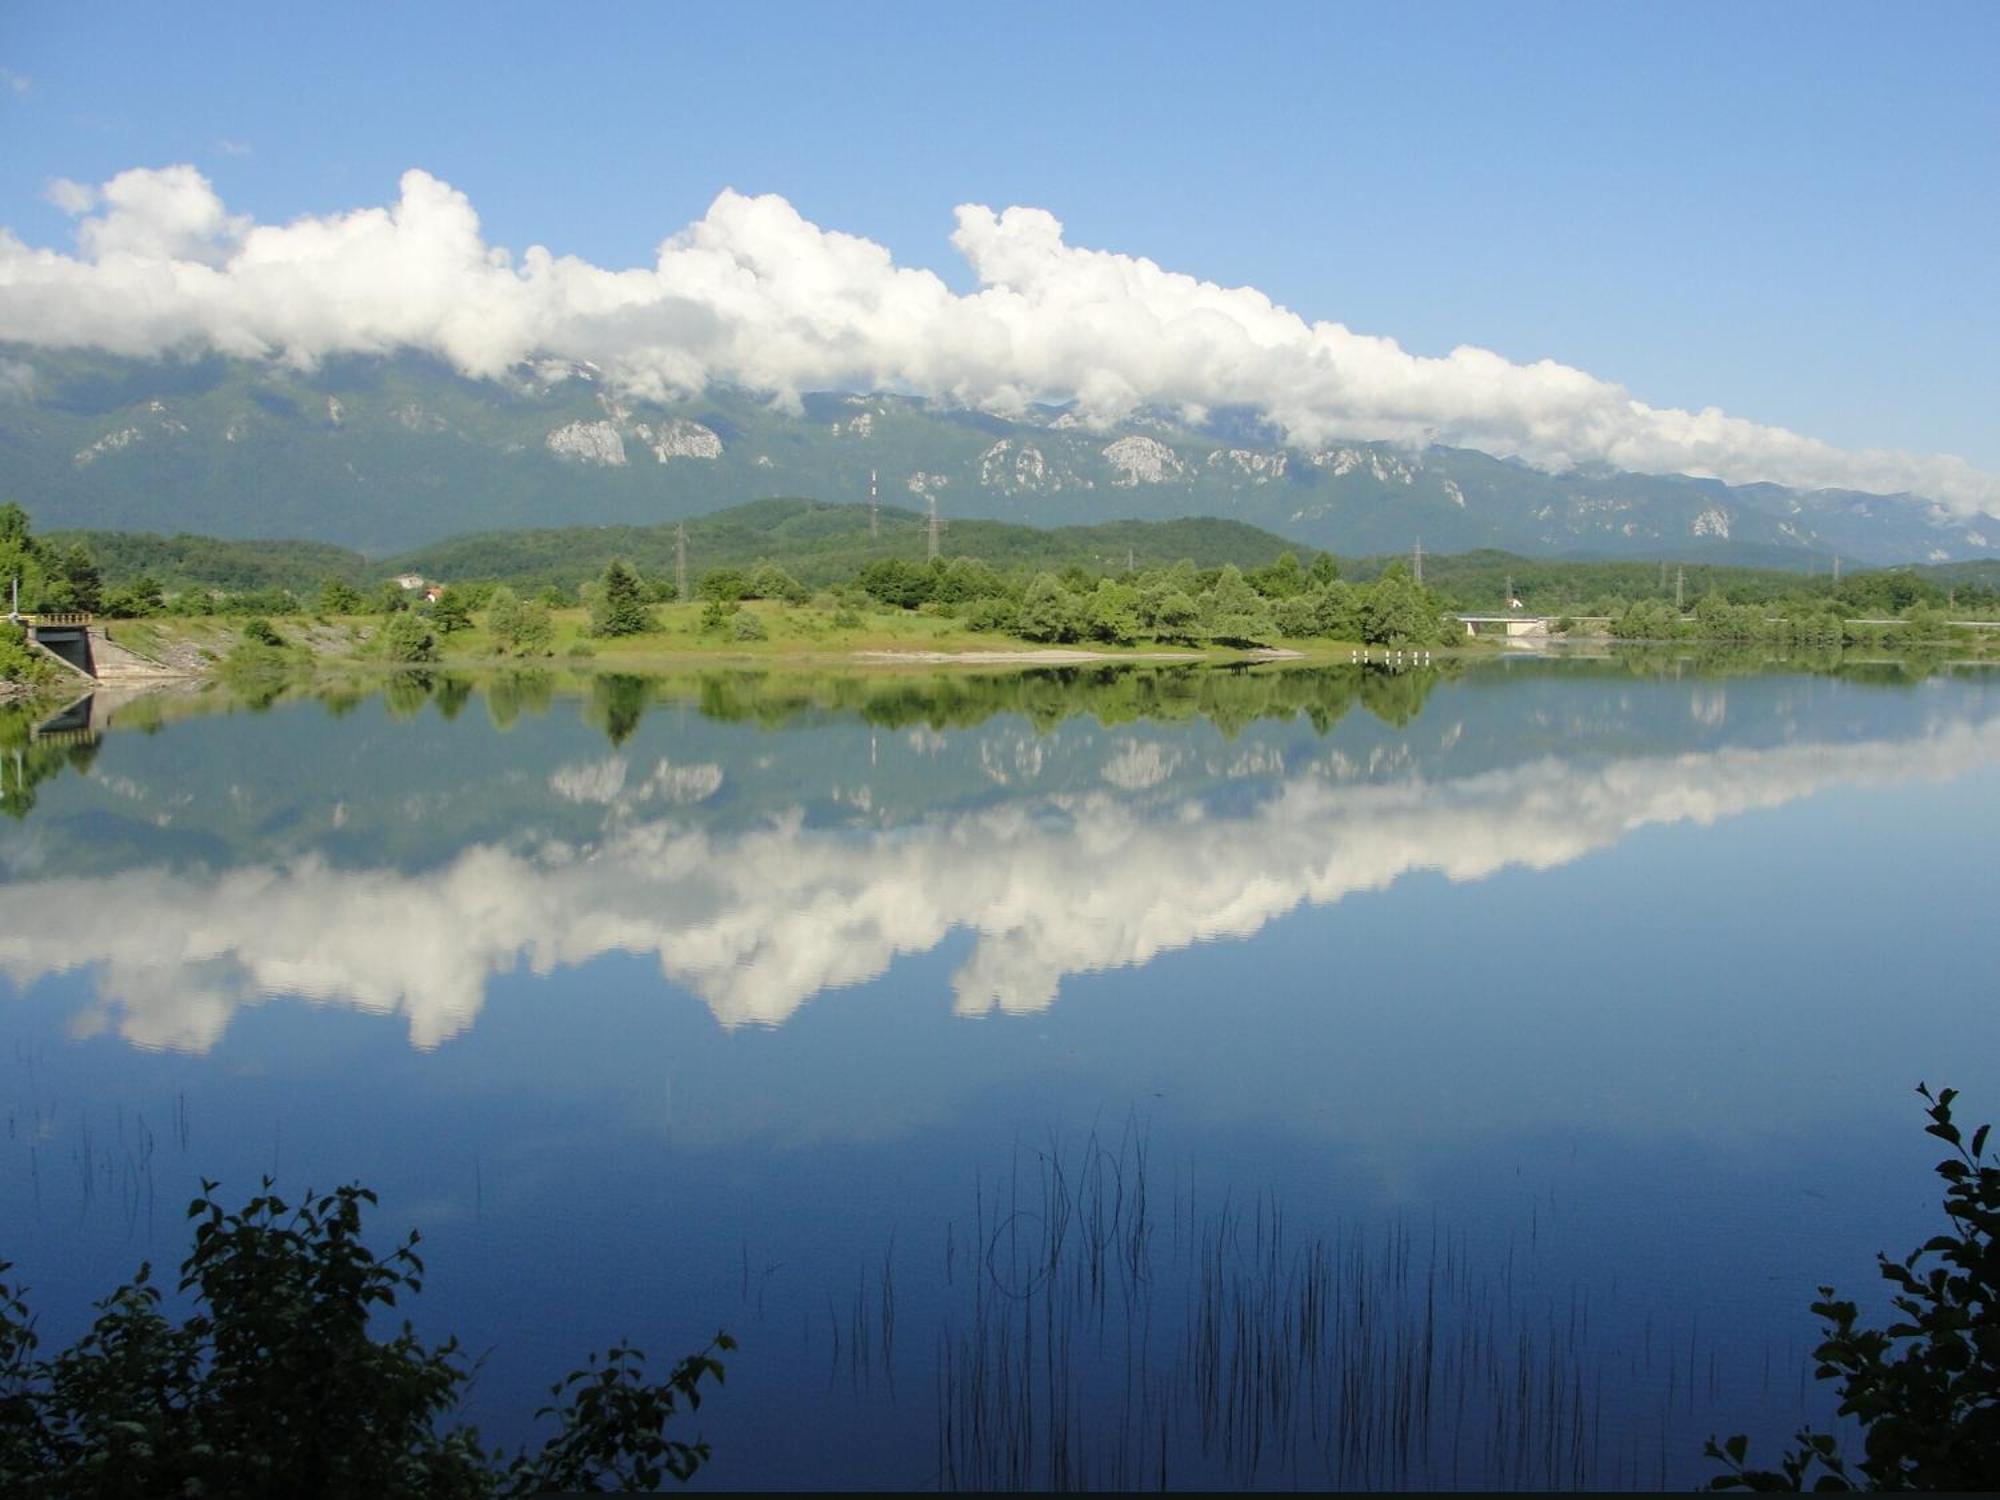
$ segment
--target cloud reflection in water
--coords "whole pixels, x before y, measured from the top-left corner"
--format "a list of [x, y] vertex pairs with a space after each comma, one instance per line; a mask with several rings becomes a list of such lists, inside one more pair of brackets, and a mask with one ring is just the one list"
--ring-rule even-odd
[[[430, 1049], [474, 1024], [491, 977], [524, 965], [539, 975], [616, 952], [656, 954], [664, 976], [701, 997], [722, 1025], [781, 1024], [817, 993], [881, 976], [898, 956], [930, 952], [958, 928], [973, 934], [972, 950], [952, 978], [956, 1010], [967, 1015], [1048, 1007], [1066, 975], [1140, 964], [1203, 940], [1246, 937], [1300, 904], [1326, 905], [1424, 870], [1464, 883], [1510, 866], [1543, 870], [1573, 861], [1641, 827], [1722, 819], [1833, 789], [1952, 778], [2000, 757], [2000, 721], [1945, 726], [1920, 739], [1705, 752], [1580, 764], [1553, 758], [1450, 780], [1344, 785], [1294, 774], [1246, 810], [1223, 813], [1197, 798], [1108, 792], [1033, 797], [884, 830], [814, 829], [796, 811], [748, 832], [708, 830], [685, 808], [656, 817], [614, 819], [592, 844], [547, 843], [527, 852], [478, 843], [428, 873], [336, 868], [317, 855], [195, 878], [161, 868], [0, 886], [0, 967], [17, 987], [88, 965], [96, 997], [76, 1025], [150, 1047], [207, 1051], [239, 1008], [281, 994], [407, 1018], [412, 1045]], [[661, 804], [705, 798], [712, 770], [662, 767], [654, 776]], [[1156, 777], [1133, 752], [1112, 784], [1143, 787]], [[565, 793], [619, 794], [604, 775]]]

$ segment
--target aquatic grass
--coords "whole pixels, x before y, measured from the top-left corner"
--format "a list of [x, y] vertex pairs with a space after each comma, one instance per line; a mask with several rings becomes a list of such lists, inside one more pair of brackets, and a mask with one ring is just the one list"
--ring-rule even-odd
[[[1510, 1253], [1492, 1271], [1474, 1272], [1468, 1239], [1439, 1225], [1394, 1224], [1373, 1236], [1350, 1227], [1300, 1232], [1272, 1197], [1200, 1206], [1192, 1176], [1173, 1185], [1165, 1234], [1151, 1217], [1156, 1192], [1143, 1130], [1129, 1125], [1118, 1137], [1016, 1153], [998, 1193], [978, 1179], [969, 1236], [946, 1225], [947, 1282], [961, 1292], [933, 1341], [936, 1483], [943, 1488], [1061, 1488], [1273, 1484], [1379, 1488], [1487, 1486], [1552, 1489], [1645, 1481], [1633, 1454], [1605, 1454], [1606, 1357], [1592, 1352], [1589, 1297], [1528, 1295]], [[1685, 1399], [1700, 1340], [1694, 1329], [1687, 1358], [1674, 1357], [1664, 1416]], [[961, 1241], [980, 1247], [980, 1275], [956, 1277]], [[1707, 1385], [1719, 1380], [1710, 1350]]]

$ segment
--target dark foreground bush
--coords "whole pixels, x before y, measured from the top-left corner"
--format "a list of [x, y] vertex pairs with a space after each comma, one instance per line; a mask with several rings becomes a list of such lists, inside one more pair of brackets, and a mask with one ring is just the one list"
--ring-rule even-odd
[[2000, 1163], [1985, 1154], [1990, 1125], [1978, 1126], [1967, 1145], [1950, 1112], [1957, 1091], [1919, 1086], [1931, 1122], [1925, 1132], [1944, 1141], [1953, 1153], [1937, 1165], [1950, 1227], [1901, 1260], [1878, 1255], [1880, 1273], [1896, 1290], [1891, 1303], [1900, 1316], [1883, 1331], [1858, 1326], [1858, 1308], [1824, 1285], [1811, 1309], [1828, 1323], [1816, 1352], [1817, 1378], [1839, 1380], [1840, 1414], [1856, 1418], [1864, 1431], [1865, 1455], [1850, 1462], [1829, 1435], [1802, 1430], [1776, 1472], [1747, 1468], [1747, 1442], [1740, 1434], [1719, 1447], [1711, 1438], [1706, 1454], [1729, 1468], [1710, 1487], [1773, 1491], [1870, 1489], [2000, 1492]]
[[290, 1206], [272, 1194], [269, 1178], [240, 1213], [223, 1209], [210, 1181], [188, 1208], [195, 1242], [178, 1282], [195, 1309], [178, 1327], [165, 1316], [148, 1266], [101, 1303], [91, 1331], [55, 1359], [42, 1359], [21, 1287], [0, 1280], [0, 1494], [28, 1496], [509, 1495], [555, 1490], [656, 1489], [665, 1478], [686, 1479], [710, 1456], [706, 1444], [669, 1438], [665, 1429], [681, 1406], [699, 1407], [703, 1379], [724, 1377], [715, 1353], [735, 1347], [726, 1333], [649, 1382], [643, 1352], [622, 1343], [557, 1382], [539, 1416], [554, 1419], [558, 1430], [537, 1453], [486, 1450], [473, 1427], [446, 1424], [472, 1372], [456, 1339], [426, 1347], [406, 1322], [386, 1341], [370, 1336], [370, 1315], [422, 1290], [416, 1231], [384, 1259], [361, 1243], [362, 1210], [376, 1195], [355, 1185]]

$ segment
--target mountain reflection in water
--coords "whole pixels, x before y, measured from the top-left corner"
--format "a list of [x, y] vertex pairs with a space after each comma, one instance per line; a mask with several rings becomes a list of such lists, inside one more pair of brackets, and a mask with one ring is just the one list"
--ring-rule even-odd
[[[1285, 741], [1218, 738], [1202, 717], [1162, 738], [1153, 722], [1126, 736], [1062, 715], [1038, 733], [1011, 714], [1061, 703], [1063, 686], [1028, 675], [974, 692], [950, 678], [926, 701], [920, 684], [892, 684], [893, 703], [972, 728], [910, 730], [886, 766], [873, 733], [866, 767], [821, 755], [817, 740], [859, 727], [810, 688], [744, 709], [741, 682], [705, 680], [692, 695], [712, 722], [752, 716], [777, 730], [721, 747], [667, 732], [664, 753], [623, 748], [646, 718], [648, 686], [599, 678], [583, 705], [621, 749], [577, 757], [574, 733], [527, 751], [506, 770], [512, 814], [503, 833], [428, 847], [414, 870], [294, 842], [273, 857], [251, 836], [212, 864], [145, 863], [74, 877], [47, 850], [0, 888], [0, 969], [21, 989], [58, 972], [89, 967], [95, 996], [78, 1029], [110, 1029], [138, 1046], [207, 1051], [242, 1007], [280, 995], [405, 1017], [413, 1046], [433, 1048], [475, 1023], [490, 979], [523, 965], [538, 975], [617, 952], [652, 955], [666, 978], [699, 996], [722, 1025], [780, 1025], [820, 992], [865, 981], [963, 931], [972, 941], [949, 984], [959, 1014], [1045, 1009], [1070, 975], [1136, 965], [1198, 942], [1246, 937], [1300, 904], [1327, 905], [1423, 870], [1463, 883], [1511, 866], [1547, 870], [1609, 846], [1642, 826], [1724, 819], [1835, 789], [1950, 778], [2000, 758], [2000, 718], [1968, 712], [1889, 737], [1858, 737], [1826, 691], [1775, 701], [1774, 740], [1674, 750], [1629, 751], [1644, 718], [1568, 722], [1494, 715], [1507, 698], [1463, 693], [1433, 755], [1391, 735], [1363, 746], [1320, 732], [1328, 714]], [[178, 802], [170, 820], [246, 796], [227, 768], [203, 766], [202, 784], [144, 787], [108, 756], [84, 775], [114, 802]], [[309, 782], [321, 761], [398, 736], [396, 722], [325, 721], [306, 701], [282, 707]], [[1094, 682], [1096, 702], [1214, 703], [1217, 684], [1178, 675]], [[1649, 687], [1697, 737], [1723, 733], [1725, 688], [1702, 682]], [[395, 761], [377, 763], [378, 799], [421, 824], [428, 794], [401, 787]], [[778, 792], [750, 810], [722, 795], [746, 764]], [[1373, 690], [1413, 715], [1433, 677]], [[1270, 674], [1257, 690], [1281, 705], [1314, 679]], [[1495, 765], [1453, 751], [1487, 734], [1502, 737]], [[507, 695], [494, 717], [511, 724], [521, 696], [503, 680], [485, 691]], [[919, 771], [936, 783], [932, 800], [905, 794]], [[1344, 678], [1357, 698], [1373, 675]], [[344, 799], [327, 831], [346, 827]]]

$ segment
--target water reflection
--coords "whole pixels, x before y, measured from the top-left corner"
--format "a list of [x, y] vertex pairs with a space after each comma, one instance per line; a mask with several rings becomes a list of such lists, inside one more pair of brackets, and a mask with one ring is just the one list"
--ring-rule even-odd
[[[1346, 673], [1141, 673], [917, 681], [704, 679], [692, 690], [705, 722], [791, 725], [794, 733], [727, 739], [646, 718], [674, 685], [617, 676], [592, 682], [582, 713], [617, 748], [584, 753], [574, 733], [514, 747], [486, 772], [401, 725], [360, 724], [359, 697], [337, 700], [332, 724], [307, 702], [286, 706], [289, 763], [264, 768], [273, 785], [338, 784], [339, 768], [386, 742], [412, 747], [406, 763], [376, 758], [358, 775], [373, 799], [265, 805], [246, 765], [199, 764], [147, 785], [143, 765], [93, 765], [99, 742], [16, 746], [87, 781], [76, 795], [152, 809], [139, 826], [172, 832], [206, 820], [199, 864], [144, 852], [100, 873], [66, 873], [110, 815], [76, 813], [1, 851], [15, 878], [0, 887], [0, 968], [17, 988], [87, 968], [93, 997], [74, 1024], [146, 1047], [207, 1051], [242, 1008], [279, 995], [405, 1018], [414, 1047], [434, 1048], [474, 1024], [492, 978], [524, 967], [538, 976], [614, 953], [645, 954], [726, 1026], [782, 1024], [818, 993], [863, 982], [962, 933], [970, 945], [948, 980], [960, 1015], [1047, 1008], [1071, 975], [1138, 966], [1199, 942], [1250, 937], [1282, 914], [1431, 871], [1453, 882], [1567, 864], [1649, 826], [1712, 822], [1831, 790], [1953, 778], [2000, 757], [2000, 724], [1974, 692], [1884, 733], [1842, 698], [1775, 690], [1730, 713], [1722, 685], [1651, 683], [1640, 697], [1460, 693], [1435, 737], [1383, 729], [1411, 719], [1439, 679]], [[554, 701], [547, 678], [517, 675], [485, 688], [494, 724]], [[393, 718], [433, 693], [443, 723], [456, 719], [469, 694], [400, 678], [387, 691]], [[435, 830], [414, 860], [375, 857], [349, 816], [375, 820], [379, 845], [410, 828]], [[1101, 724], [1193, 719], [1203, 732], [1104, 733]], [[876, 736], [857, 741], [854, 724], [913, 726], [887, 763]], [[1373, 729], [1334, 735], [1346, 704], [1374, 707]], [[1239, 733], [1259, 718], [1305, 721], [1290, 738]], [[38, 780], [15, 773], [15, 812], [31, 807]], [[467, 823], [444, 816], [454, 792], [474, 808]]]

